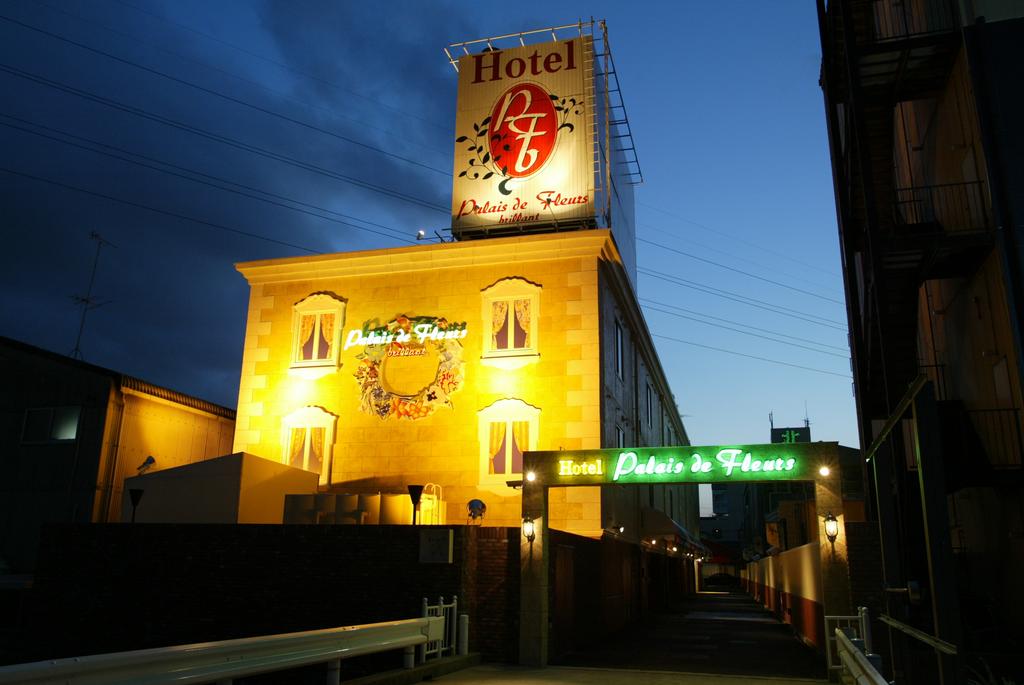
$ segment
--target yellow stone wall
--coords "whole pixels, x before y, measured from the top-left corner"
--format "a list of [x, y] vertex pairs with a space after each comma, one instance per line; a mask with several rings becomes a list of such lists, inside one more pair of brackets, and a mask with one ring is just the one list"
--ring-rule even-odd
[[[277, 460], [283, 457], [282, 418], [297, 408], [314, 404], [338, 416], [333, 450], [332, 491], [404, 491], [406, 484], [432, 482], [443, 486], [449, 522], [466, 521], [466, 501], [480, 497], [487, 503], [486, 524], [517, 526], [521, 519], [519, 493], [504, 485], [481, 485], [481, 454], [477, 413], [499, 399], [516, 398], [540, 409], [537, 449], [577, 449], [601, 447], [598, 300], [598, 262], [609, 241], [606, 231], [455, 243], [239, 265], [252, 285], [233, 451], [244, 451]], [[379, 418], [360, 411], [359, 386], [354, 376], [362, 346], [342, 351], [340, 369], [314, 380], [290, 373], [293, 305], [312, 293], [327, 291], [347, 302], [343, 331], [361, 328], [366, 320], [387, 321], [401, 314], [467, 322], [468, 334], [463, 340], [464, 383], [452, 397], [452, 405], [422, 419]], [[484, 326], [481, 291], [503, 278], [518, 277], [541, 286], [538, 325], [539, 358], [515, 370], [482, 363]], [[552, 502], [552, 525], [579, 531], [600, 529], [600, 497], [582, 490], [563, 503]]]

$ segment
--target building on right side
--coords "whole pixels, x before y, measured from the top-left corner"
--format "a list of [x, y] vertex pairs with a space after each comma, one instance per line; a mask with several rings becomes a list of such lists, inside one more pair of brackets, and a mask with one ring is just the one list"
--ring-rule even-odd
[[1024, 296], [1024, 6], [1020, 2], [971, 0], [817, 0], [822, 55], [821, 78], [833, 171], [858, 416], [867, 479], [873, 490], [870, 516], [877, 521], [884, 580], [875, 612], [883, 617], [875, 636], [875, 650], [884, 653], [886, 670], [900, 682], [957, 682], [976, 673], [1008, 677], [1021, 667], [1009, 660], [1024, 644], [1020, 610], [1024, 602], [1024, 500], [1022, 496], [1022, 311]]

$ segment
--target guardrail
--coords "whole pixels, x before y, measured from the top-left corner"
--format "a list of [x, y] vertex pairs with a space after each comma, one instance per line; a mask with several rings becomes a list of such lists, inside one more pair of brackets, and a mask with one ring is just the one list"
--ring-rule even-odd
[[868, 653], [872, 651], [872, 643], [869, 613], [867, 607], [858, 607], [858, 614], [846, 616], [839, 615], [825, 616], [825, 622], [826, 650], [827, 666], [830, 671], [841, 670], [843, 666], [836, 636], [841, 630], [848, 629], [853, 630], [856, 637], [862, 640]]
[[888, 681], [878, 672], [876, 664], [851, 640], [843, 629], [837, 628], [834, 635], [843, 671], [843, 682], [848, 682], [848, 676], [858, 685], [889, 685]]
[[929, 634], [921, 630], [897, 620], [887, 615], [882, 614], [878, 617], [880, 621], [929, 646], [938, 651], [951, 656], [955, 656], [959, 653], [956, 645]]
[[414, 666], [416, 646], [440, 639], [445, 635], [445, 616], [431, 617], [282, 634], [61, 659], [0, 667], [0, 685], [146, 685], [215, 683], [229, 685], [232, 679], [321, 663], [328, 663], [326, 682], [331, 685], [340, 683], [340, 659], [399, 649], [405, 650], [405, 668]]

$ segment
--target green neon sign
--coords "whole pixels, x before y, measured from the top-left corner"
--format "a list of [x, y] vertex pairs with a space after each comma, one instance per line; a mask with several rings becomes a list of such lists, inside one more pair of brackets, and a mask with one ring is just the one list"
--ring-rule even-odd
[[693, 446], [615, 449], [527, 453], [527, 469], [532, 470], [549, 485], [582, 485], [599, 484], [713, 482], [815, 480], [819, 466], [835, 459], [836, 443], [773, 443], [775, 444], [698, 447]]

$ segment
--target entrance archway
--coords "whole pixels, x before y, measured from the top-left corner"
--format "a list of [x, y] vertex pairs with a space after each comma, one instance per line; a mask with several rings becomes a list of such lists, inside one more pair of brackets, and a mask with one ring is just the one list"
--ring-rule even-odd
[[[520, 664], [544, 667], [548, 662], [549, 626], [549, 539], [548, 489], [552, 487], [643, 484], [656, 485], [757, 482], [808, 481], [814, 482], [819, 541], [822, 598], [825, 615], [847, 615], [851, 614], [845, 522], [840, 482], [840, 451], [850, 450], [832, 442], [745, 445], [693, 446], [606, 449], [571, 451], [537, 451], [525, 453], [522, 504], [523, 519], [533, 521], [533, 539], [521, 535], [520, 612]], [[837, 519], [838, 534], [833, 541], [826, 536], [824, 519], [830, 513]]]

